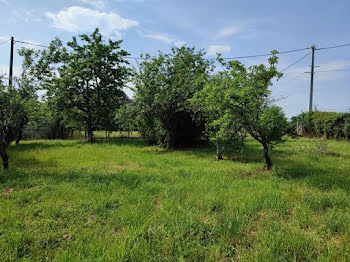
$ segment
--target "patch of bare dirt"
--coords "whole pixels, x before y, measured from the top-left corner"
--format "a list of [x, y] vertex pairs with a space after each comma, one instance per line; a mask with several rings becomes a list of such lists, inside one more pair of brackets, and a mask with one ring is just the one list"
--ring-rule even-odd
[[8, 188], [3, 189], [2, 193], [5, 195], [12, 193], [14, 190], [15, 189], [10, 187]]
[[63, 235], [63, 239], [66, 240], [70, 239], [73, 237], [68, 233], [67, 233]]

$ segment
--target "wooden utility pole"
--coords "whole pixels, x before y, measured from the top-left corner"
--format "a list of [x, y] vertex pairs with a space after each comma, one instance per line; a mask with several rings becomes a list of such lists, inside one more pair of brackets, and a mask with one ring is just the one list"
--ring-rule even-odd
[[312, 52], [311, 50], [312, 55], [311, 60], [312, 58], [311, 63], [311, 73], [310, 84], [310, 88], [309, 105], [309, 112], [312, 112], [313, 102], [313, 90], [314, 74], [314, 57], [315, 47], [314, 44], [311, 48]]
[[11, 41], [10, 54], [10, 60], [9, 77], [9, 86], [11, 87], [13, 83], [13, 65], [14, 49], [14, 37], [11, 37]]

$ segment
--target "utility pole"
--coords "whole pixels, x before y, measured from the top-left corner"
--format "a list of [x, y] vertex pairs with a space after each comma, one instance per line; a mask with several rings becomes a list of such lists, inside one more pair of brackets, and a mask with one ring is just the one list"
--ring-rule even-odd
[[14, 48], [14, 37], [11, 37], [11, 41], [10, 54], [10, 60], [9, 77], [9, 87], [11, 87], [13, 82], [13, 64]]
[[311, 63], [311, 72], [310, 85], [310, 89], [309, 106], [309, 112], [312, 112], [313, 102], [313, 90], [314, 74], [314, 56], [315, 50], [315, 46], [314, 44], [311, 48], [312, 52], [311, 50], [312, 55], [311, 60], [312, 58]]

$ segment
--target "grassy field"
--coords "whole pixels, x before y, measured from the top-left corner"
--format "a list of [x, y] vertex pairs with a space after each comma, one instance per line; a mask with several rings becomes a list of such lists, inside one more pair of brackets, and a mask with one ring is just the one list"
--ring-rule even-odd
[[276, 146], [272, 154], [275, 166], [271, 172], [263, 171], [262, 150], [254, 141], [249, 139], [242, 155], [235, 160], [215, 162], [215, 149], [211, 146], [190, 150], [164, 151], [157, 147], [149, 147], [141, 138], [117, 138], [108, 140], [102, 139], [91, 145], [79, 140], [33, 141], [24, 141], [10, 149], [10, 171], [0, 171], [0, 261], [231, 261], [350, 261], [350, 143], [339, 141], [324, 142], [310, 139], [289, 140]]

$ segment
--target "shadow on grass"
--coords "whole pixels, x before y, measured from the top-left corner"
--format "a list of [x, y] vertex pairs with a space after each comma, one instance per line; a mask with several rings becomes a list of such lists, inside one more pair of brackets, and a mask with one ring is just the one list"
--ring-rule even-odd
[[[289, 155], [294, 153], [290, 152], [283, 147], [273, 148], [271, 153], [271, 157], [274, 164], [274, 174], [279, 177], [286, 179], [302, 180], [306, 183], [322, 190], [335, 189], [342, 189], [350, 193], [350, 178], [346, 170], [342, 169], [332, 170], [328, 167], [324, 165], [319, 165], [317, 161], [322, 161], [322, 157], [319, 160], [311, 159], [306, 155], [301, 152], [296, 153], [301, 157], [291, 159]], [[18, 180], [26, 180], [26, 176], [48, 177], [56, 182], [65, 181], [83, 181], [84, 186], [89, 183], [106, 184], [117, 182], [125, 186], [131, 188], [143, 183], [157, 179], [151, 175], [141, 177], [136, 171], [128, 170], [126, 171], [120, 170], [112, 174], [90, 174], [85, 176], [86, 171], [83, 170], [71, 171], [61, 174], [57, 174], [43, 171], [48, 167], [57, 166], [55, 162], [50, 161], [42, 162], [30, 158], [16, 159], [13, 164], [20, 163], [21, 171], [16, 171], [4, 172], [0, 179], [1, 184], [13, 179]], [[214, 142], [210, 142], [206, 144], [187, 149], [161, 150], [147, 151], [148, 153], [159, 154], [170, 154], [177, 151], [192, 157], [199, 158], [215, 159], [216, 150]], [[262, 168], [264, 163], [263, 153], [261, 145], [251, 140], [246, 143], [241, 154], [236, 155], [231, 161], [235, 162], [250, 163], [261, 163]], [[64, 147], [69, 147], [75, 144], [64, 143], [59, 141], [49, 143], [41, 142], [37, 142], [21, 144], [11, 147], [10, 157], [15, 157], [15, 152], [23, 152], [36, 149], [44, 149]], [[149, 146], [142, 138], [112, 138], [110, 139], [97, 139], [96, 144], [107, 145], [127, 146], [141, 148]], [[32, 170], [39, 166], [37, 174]], [[31, 169], [31, 171], [23, 172], [23, 168]], [[80, 144], [87, 144], [83, 140]], [[15, 173], [16, 175], [10, 175]]]
[[310, 159], [306, 154], [301, 154], [301, 156], [297, 159], [290, 160], [290, 158], [281, 157], [280, 155], [276, 156], [274, 163], [275, 165], [274, 171], [276, 176], [286, 179], [300, 180], [305, 182], [307, 184], [315, 187], [322, 190], [341, 189], [347, 192], [350, 192], [350, 176], [348, 175], [348, 171], [344, 168], [339, 168], [335, 169], [331, 167], [324, 164], [322, 165], [317, 165], [318, 161], [322, 161], [322, 156], [318, 160]]
[[42, 171], [43, 172], [29, 173], [17, 170], [13, 170], [10, 172], [5, 172], [0, 178], [0, 184], [6, 184], [14, 187], [23, 188], [30, 188], [42, 184], [43, 178], [45, 179], [45, 185], [59, 185], [63, 183], [73, 184], [77, 188], [89, 188], [89, 190], [94, 190], [98, 191], [119, 188], [124, 188], [130, 190], [134, 190], [140, 187], [142, 187], [150, 183], [153, 184], [166, 184], [171, 183], [169, 179], [162, 177], [157, 177], [150, 175], [146, 175], [140, 176], [137, 172], [128, 170], [121, 170], [115, 173], [92, 173], [88, 174], [83, 172], [75, 171], [71, 171], [59, 174]]
[[47, 149], [56, 148], [70, 147], [73, 145], [71, 144], [64, 143], [57, 141], [51, 140], [50, 143], [38, 141], [36, 141], [28, 143], [21, 143], [10, 147], [9, 150], [10, 154], [12, 152], [23, 152], [33, 150]]
[[[107, 144], [111, 145], [128, 146], [141, 147], [145, 147], [149, 145], [141, 138], [135, 138], [121, 137], [117, 137], [115, 138], [97, 138], [95, 142], [93, 143], [98, 144]], [[80, 143], [87, 144], [87, 141], [84, 141]]]
[[[228, 155], [224, 153], [224, 159], [228, 161], [238, 162], [245, 163], [257, 163], [261, 162], [263, 167], [264, 163], [263, 149], [261, 145], [255, 142], [250, 141], [244, 144], [241, 152], [233, 153]], [[211, 141], [204, 145], [196, 147], [185, 149], [178, 149], [170, 151], [180, 151], [190, 156], [194, 156], [200, 158], [210, 158], [215, 159], [216, 155], [216, 147], [215, 142]], [[282, 156], [286, 156], [289, 154], [286, 152], [278, 149], [274, 149], [271, 151], [272, 155], [272, 159], [276, 155]], [[169, 151], [165, 150], [158, 152], [164, 154], [165, 154]]]

